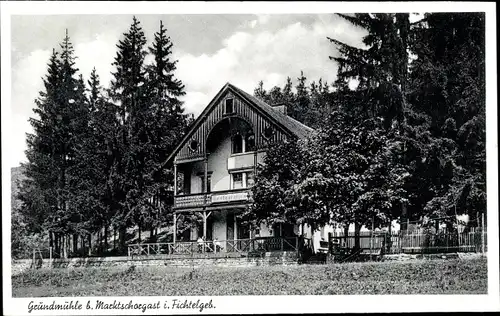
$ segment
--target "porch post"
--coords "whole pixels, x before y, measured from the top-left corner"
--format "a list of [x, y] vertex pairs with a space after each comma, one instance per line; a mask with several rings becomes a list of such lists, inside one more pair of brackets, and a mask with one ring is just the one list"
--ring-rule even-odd
[[177, 194], [177, 163], [174, 162], [174, 199]]
[[[208, 189], [208, 159], [209, 158], [205, 157], [204, 162], [204, 184], [205, 192], [202, 192], [206, 194], [209, 190]], [[206, 204], [206, 201], [205, 202]]]
[[234, 234], [233, 239], [235, 240], [239, 239], [236, 237], [238, 236], [237, 233], [237, 225], [236, 220], [237, 220], [236, 216], [236, 212], [233, 213], [234, 222], [233, 220], [234, 224]]
[[206, 240], [207, 230], [207, 219], [206, 210], [204, 210], [203, 213], [203, 238], [204, 236]]
[[254, 154], [254, 178], [255, 178], [257, 170], [257, 151], [255, 151]]
[[173, 223], [174, 221], [173, 226], [173, 241], [175, 245], [176, 242], [176, 224], [177, 216], [176, 212], [174, 212]]
[[207, 234], [207, 224], [206, 205], [207, 201], [208, 183], [208, 160], [207, 155], [205, 152], [204, 165], [204, 184], [205, 192], [204, 190], [205, 196], [205, 200], [203, 214], [203, 235], [206, 240]]

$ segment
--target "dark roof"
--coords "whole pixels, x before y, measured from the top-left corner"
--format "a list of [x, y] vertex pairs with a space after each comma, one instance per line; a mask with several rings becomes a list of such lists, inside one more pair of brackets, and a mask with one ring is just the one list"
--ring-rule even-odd
[[287, 128], [291, 132], [295, 135], [300, 138], [304, 138], [308, 136], [313, 130], [313, 129], [301, 123], [289, 116], [275, 109], [270, 105], [254, 96], [249, 94], [246, 92], [229, 83], [226, 83], [229, 87], [241, 94], [252, 103], [261, 109], [274, 119]]
[[239, 95], [244, 99], [262, 111], [291, 133], [299, 138], [304, 138], [311, 134], [314, 130], [272, 107], [272, 106], [229, 83], [226, 83], [209, 104], [202, 112], [191, 126], [191, 130], [185, 135], [181, 141], [167, 159], [164, 163], [168, 163], [177, 153], [190, 136], [194, 130], [196, 130], [201, 123], [204, 117], [210, 112], [210, 108], [214, 106], [217, 99], [227, 90], [232, 90], [235, 94]]

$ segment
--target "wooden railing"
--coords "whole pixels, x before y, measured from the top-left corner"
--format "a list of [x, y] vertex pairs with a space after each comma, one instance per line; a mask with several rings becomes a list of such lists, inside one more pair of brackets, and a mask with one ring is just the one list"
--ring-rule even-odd
[[[278, 251], [299, 251], [299, 238], [295, 237], [260, 237], [252, 239], [245, 239], [197, 242], [196, 241], [169, 243], [145, 243], [128, 245], [128, 256], [171, 255], [190, 255], [210, 253], [245, 253], [253, 251], [263, 251], [267, 252]], [[307, 239], [303, 242], [307, 243]]]
[[183, 195], [175, 196], [175, 204], [174, 202], [175, 207], [180, 207], [178, 208], [187, 207], [197, 207], [204, 206], [206, 202], [206, 195], [205, 193], [201, 193], [199, 194], [195, 194]]
[[250, 191], [247, 187], [242, 189], [228, 190], [220, 191], [216, 191], [209, 193], [200, 193], [183, 195], [179, 195], [175, 196], [174, 201], [174, 206], [177, 208], [181, 208], [200, 207], [214, 205], [221, 203], [244, 203], [250, 200]]

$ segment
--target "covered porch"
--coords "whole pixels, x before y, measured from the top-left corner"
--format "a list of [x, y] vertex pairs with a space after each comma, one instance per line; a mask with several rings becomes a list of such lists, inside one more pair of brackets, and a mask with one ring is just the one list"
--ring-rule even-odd
[[145, 243], [128, 245], [128, 253], [129, 257], [138, 256], [166, 255], [173, 257], [232, 257], [251, 256], [252, 254], [261, 255], [272, 252], [294, 252], [298, 254], [304, 247], [310, 246], [311, 239], [299, 237], [276, 237], [270, 236], [268, 237], [257, 237], [244, 239], [222, 240], [215, 241], [215, 240], [199, 242], [200, 241], [185, 241], [166, 243]]

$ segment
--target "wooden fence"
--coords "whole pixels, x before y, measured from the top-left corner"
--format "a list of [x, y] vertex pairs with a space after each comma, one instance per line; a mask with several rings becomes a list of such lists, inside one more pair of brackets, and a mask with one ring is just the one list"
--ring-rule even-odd
[[[487, 252], [487, 232], [480, 229], [472, 229], [467, 232], [452, 232], [440, 231], [436, 232], [416, 231], [410, 232], [406, 231], [392, 232], [392, 233], [381, 231], [369, 232], [360, 232], [360, 236], [359, 245], [360, 249], [381, 249], [383, 253], [393, 254], [402, 253], [427, 253], [450, 252]], [[355, 239], [354, 232], [349, 232], [347, 237], [342, 233], [334, 233], [329, 237], [332, 244], [341, 249], [351, 249], [355, 248]]]

